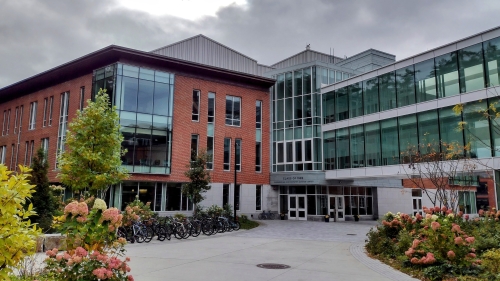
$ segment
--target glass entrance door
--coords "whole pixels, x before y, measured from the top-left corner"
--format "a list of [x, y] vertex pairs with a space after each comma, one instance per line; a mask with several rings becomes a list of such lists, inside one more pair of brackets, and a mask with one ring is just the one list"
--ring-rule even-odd
[[345, 221], [344, 202], [344, 197], [342, 196], [329, 196], [329, 211], [330, 221]]
[[289, 202], [288, 219], [291, 220], [307, 220], [307, 215], [306, 196], [304, 195], [289, 195]]

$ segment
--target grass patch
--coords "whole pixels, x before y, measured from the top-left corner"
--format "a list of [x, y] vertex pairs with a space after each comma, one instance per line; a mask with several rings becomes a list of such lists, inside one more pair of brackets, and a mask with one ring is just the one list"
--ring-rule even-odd
[[247, 230], [252, 229], [259, 226], [259, 223], [255, 221], [249, 220], [243, 220], [245, 221], [240, 221], [241, 227], [241, 229], [243, 229]]

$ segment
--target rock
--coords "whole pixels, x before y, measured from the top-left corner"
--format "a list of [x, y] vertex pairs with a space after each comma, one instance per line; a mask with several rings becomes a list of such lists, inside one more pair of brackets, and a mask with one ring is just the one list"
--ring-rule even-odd
[[66, 238], [63, 236], [59, 234], [55, 235], [51, 234], [52, 235], [45, 235], [44, 248], [46, 250], [48, 250], [56, 248], [60, 250], [64, 250], [66, 248], [66, 244], [65, 242]]

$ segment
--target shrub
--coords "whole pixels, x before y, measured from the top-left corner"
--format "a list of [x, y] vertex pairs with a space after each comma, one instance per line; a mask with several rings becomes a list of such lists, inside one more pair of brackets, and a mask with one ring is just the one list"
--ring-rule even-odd
[[123, 216], [117, 208], [108, 208], [103, 200], [97, 198], [89, 212], [87, 203], [74, 201], [66, 206], [62, 217], [58, 218], [60, 231], [67, 236], [67, 251], [59, 254], [57, 249], [47, 251], [46, 265], [43, 276], [51, 280], [61, 280], [77, 281], [82, 280], [95, 281], [99, 280], [122, 281], [129, 281], [134, 279], [128, 275], [130, 268], [127, 264], [129, 258], [121, 259], [125, 251], [124, 246], [126, 242], [124, 238], [117, 238], [116, 230], [122, 223]]
[[36, 237], [40, 234], [40, 230], [28, 218], [36, 214], [31, 203], [25, 210], [24, 206], [29, 198], [31, 198], [34, 191], [34, 185], [30, 185], [28, 179], [30, 175], [30, 168], [19, 165], [20, 172], [16, 176], [11, 175], [12, 172], [8, 171], [6, 166], [0, 163], [0, 261], [0, 280], [6, 280], [13, 267], [17, 266], [25, 257], [34, 254], [36, 245]]
[[496, 249], [487, 251], [481, 256], [482, 260], [483, 269], [485, 270], [487, 277], [488, 277], [492, 280], [499, 280], [500, 278], [500, 249]]
[[224, 211], [224, 209], [214, 204], [208, 208], [207, 209], [207, 214], [210, 216], [220, 216]]

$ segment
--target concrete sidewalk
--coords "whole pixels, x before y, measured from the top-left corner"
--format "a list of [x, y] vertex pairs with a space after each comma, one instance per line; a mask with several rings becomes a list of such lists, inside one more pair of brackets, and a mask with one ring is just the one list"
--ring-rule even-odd
[[[266, 221], [265, 224], [253, 230], [228, 233], [208, 237], [204, 236], [182, 240], [173, 239], [169, 241], [160, 242], [155, 240], [148, 244], [127, 244], [127, 256], [131, 257], [132, 274], [137, 281], [176, 280], [215, 280], [219, 281], [228, 280], [347, 280], [411, 280], [408, 276], [366, 257], [359, 246], [364, 241], [366, 233], [375, 222], [349, 223], [334, 223], [279, 221]], [[265, 269], [255, 266], [262, 263], [274, 263], [290, 265], [289, 269]]]

